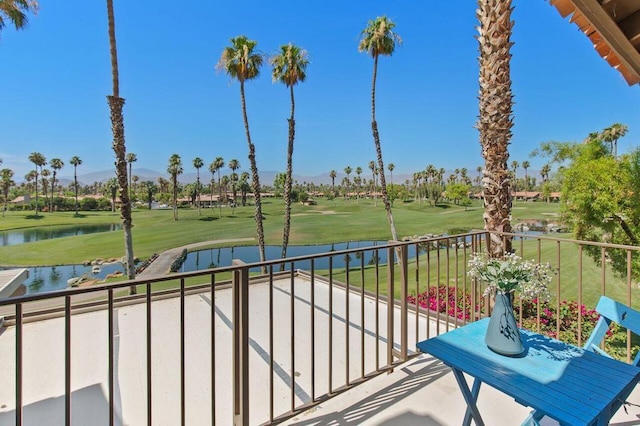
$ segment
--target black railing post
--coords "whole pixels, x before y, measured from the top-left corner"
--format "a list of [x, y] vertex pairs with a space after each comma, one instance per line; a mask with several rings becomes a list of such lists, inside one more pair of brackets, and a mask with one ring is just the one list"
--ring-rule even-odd
[[[234, 426], [249, 426], [249, 323], [249, 269], [245, 267], [233, 271], [233, 362], [234, 378], [233, 382], [234, 404]], [[234, 260], [234, 264], [243, 264], [241, 262]]]
[[400, 257], [399, 265], [401, 269], [401, 292], [400, 296], [401, 298], [400, 302], [401, 314], [401, 331], [400, 341], [401, 345], [400, 352], [400, 357], [403, 362], [408, 361], [408, 287], [409, 283], [408, 276], [408, 247], [406, 244], [399, 247], [399, 253]]
[[387, 267], [388, 271], [387, 278], [387, 366], [389, 367], [393, 365], [394, 359], [394, 323], [395, 281], [394, 271], [395, 261], [395, 249], [392, 247], [387, 247]]

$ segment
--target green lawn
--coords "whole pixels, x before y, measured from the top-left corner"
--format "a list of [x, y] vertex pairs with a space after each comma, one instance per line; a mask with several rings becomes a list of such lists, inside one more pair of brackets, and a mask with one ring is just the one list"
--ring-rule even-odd
[[[187, 244], [212, 240], [255, 237], [254, 206], [236, 207], [235, 215], [230, 208], [223, 208], [221, 218], [218, 209], [203, 209], [200, 217], [195, 209], [179, 209], [179, 221], [173, 221], [171, 210], [156, 210], [136, 209], [133, 214], [134, 255], [141, 258], [149, 257], [152, 253]], [[316, 206], [293, 205], [290, 245], [320, 244], [353, 240], [385, 240], [391, 237], [386, 215], [381, 200], [374, 206], [374, 200], [320, 200]], [[77, 263], [97, 258], [122, 257], [124, 243], [121, 231], [62, 238], [12, 246], [0, 247], [0, 265], [31, 266]], [[395, 202], [394, 216], [399, 236], [421, 235], [427, 233], [440, 233], [482, 228], [482, 206], [478, 203], [467, 209], [451, 205], [432, 207], [425, 204]], [[40, 213], [37, 217], [31, 212], [8, 211], [4, 218], [0, 218], [0, 231], [33, 227], [91, 224], [120, 223], [119, 214], [110, 212], [86, 212], [77, 217], [73, 212]], [[264, 199], [263, 207], [266, 244], [280, 244], [282, 237], [283, 199]], [[514, 218], [539, 218], [558, 213], [558, 204], [522, 203], [515, 206], [513, 212]]]

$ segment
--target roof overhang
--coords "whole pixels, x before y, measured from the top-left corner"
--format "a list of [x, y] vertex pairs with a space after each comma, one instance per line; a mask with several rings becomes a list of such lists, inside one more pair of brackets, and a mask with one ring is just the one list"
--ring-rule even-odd
[[550, 4], [556, 8], [564, 19], [570, 15], [570, 22], [575, 23], [584, 34], [590, 39], [598, 53], [614, 68], [620, 72], [629, 85], [640, 84], [640, 0], [550, 0]]

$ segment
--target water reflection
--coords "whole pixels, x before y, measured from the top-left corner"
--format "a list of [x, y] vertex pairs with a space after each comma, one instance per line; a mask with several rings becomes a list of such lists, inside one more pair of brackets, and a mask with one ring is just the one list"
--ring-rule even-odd
[[122, 224], [101, 224], [99, 225], [79, 225], [59, 227], [46, 227], [6, 231], [0, 232], [0, 240], [3, 246], [15, 245], [51, 239], [90, 234], [95, 233], [107, 232], [121, 230]]
[[[239, 259], [246, 263], [260, 262], [258, 246], [242, 246], [240, 247], [229, 247], [199, 250], [188, 253], [181, 271], [187, 272], [227, 266], [231, 265], [233, 259]], [[320, 245], [289, 246], [287, 250], [287, 257], [304, 256], [321, 253], [325, 253], [356, 248], [362, 248], [383, 245], [387, 243], [386, 241], [360, 241]], [[332, 268], [343, 268], [348, 263], [349, 265], [360, 264], [362, 260], [365, 265], [374, 265], [378, 260], [385, 264], [387, 257], [387, 249], [379, 249], [336, 256], [332, 257]], [[280, 259], [282, 250], [281, 246], [265, 246], [265, 256], [267, 260]], [[314, 268], [319, 269], [329, 269], [329, 256], [314, 260]], [[308, 260], [295, 262], [294, 268], [310, 270], [312, 263]], [[415, 257], [415, 246], [411, 245], [409, 249], [409, 257]], [[202, 259], [209, 259], [203, 262]]]
[[26, 290], [26, 294], [40, 293], [64, 289], [68, 288], [68, 280], [75, 277], [84, 276], [91, 280], [103, 281], [108, 274], [119, 272], [124, 273], [124, 266], [120, 263], [102, 264], [99, 273], [92, 273], [92, 266], [86, 266], [78, 264], [74, 265], [64, 265], [26, 268], [29, 272], [29, 277], [24, 283]]

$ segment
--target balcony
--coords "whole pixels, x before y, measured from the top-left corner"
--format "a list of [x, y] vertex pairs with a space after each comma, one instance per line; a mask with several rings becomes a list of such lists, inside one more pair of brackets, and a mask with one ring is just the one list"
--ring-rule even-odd
[[[472, 253], [483, 250], [489, 234], [479, 232], [456, 236], [426, 239], [252, 264], [238, 263], [226, 268], [135, 281], [139, 295], [127, 296], [130, 282], [1, 300], [0, 305], [6, 323], [0, 334], [0, 380], [0, 425], [102, 424], [106, 425], [303, 424], [405, 424], [460, 425], [466, 407], [450, 370], [435, 359], [415, 351], [415, 343], [487, 315], [488, 300], [483, 300], [481, 284], [467, 279], [465, 265]], [[560, 301], [568, 299], [591, 308], [601, 293], [638, 308], [638, 289], [628, 272], [627, 277], [614, 277], [610, 264], [611, 256], [626, 256], [629, 270], [639, 248], [599, 244], [535, 236], [510, 234], [515, 250], [525, 258], [548, 262], [558, 268], [551, 305], [560, 310]], [[478, 403], [488, 425], [518, 424], [530, 411], [499, 392], [489, 389], [482, 392]], [[453, 301], [451, 310], [442, 313], [408, 301], [410, 295], [437, 288], [435, 305]], [[619, 424], [638, 424], [640, 409], [631, 406], [627, 415], [622, 409], [613, 420]], [[629, 335], [617, 347], [620, 358], [629, 359], [635, 343]], [[579, 309], [575, 318], [576, 344], [581, 344], [586, 315]], [[544, 329], [546, 318], [539, 308], [529, 323]], [[602, 258], [596, 263], [588, 255], [594, 246]], [[634, 392], [630, 401], [639, 404], [640, 395]], [[557, 321], [557, 333], [562, 336], [561, 321]]]

